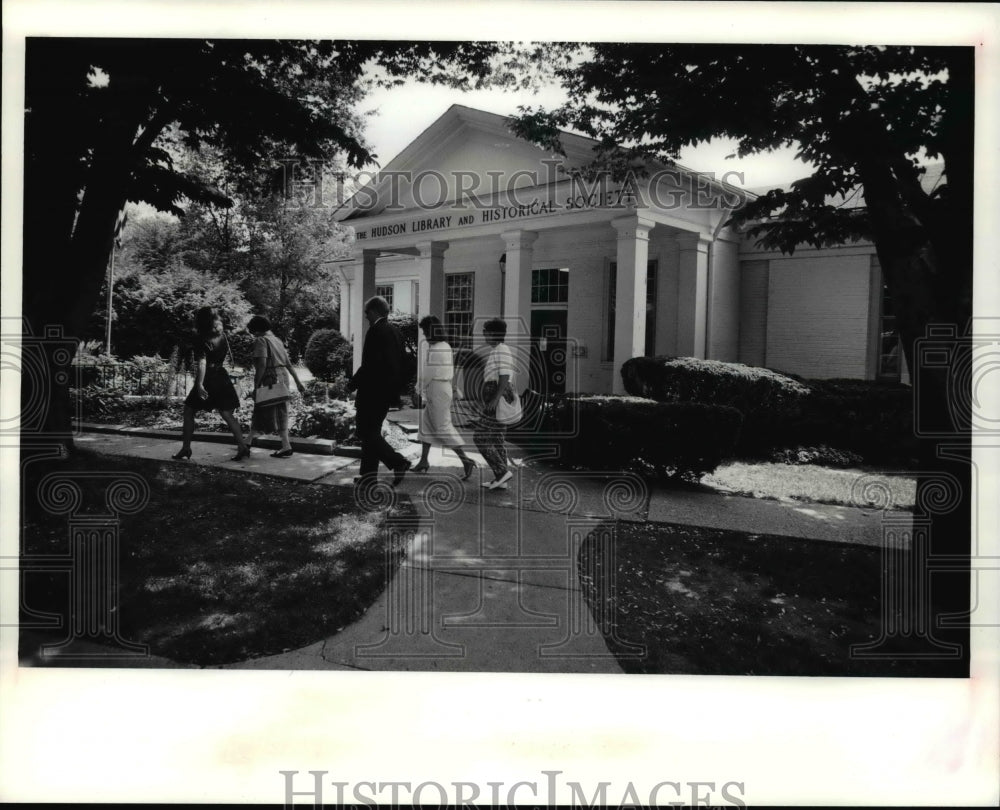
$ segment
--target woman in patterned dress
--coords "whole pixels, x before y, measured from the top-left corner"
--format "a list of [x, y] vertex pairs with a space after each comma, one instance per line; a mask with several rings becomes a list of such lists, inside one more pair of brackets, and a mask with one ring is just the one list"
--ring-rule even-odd
[[[254, 391], [260, 386], [271, 368], [279, 381], [289, 384], [289, 375], [293, 379], [299, 392], [304, 393], [304, 387], [290, 361], [284, 344], [271, 330], [271, 323], [265, 316], [255, 315], [248, 322], [247, 329], [255, 338], [253, 357], [255, 369]], [[276, 458], [287, 458], [293, 455], [289, 434], [289, 422], [287, 401], [271, 404], [255, 404], [254, 408], [248, 445], [252, 447], [255, 436], [262, 433], [278, 434], [282, 447], [271, 455]]]

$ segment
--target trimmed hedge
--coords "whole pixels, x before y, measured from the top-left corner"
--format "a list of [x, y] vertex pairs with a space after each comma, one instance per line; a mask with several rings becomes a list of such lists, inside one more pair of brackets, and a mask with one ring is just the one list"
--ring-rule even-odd
[[870, 381], [829, 379], [808, 381], [811, 393], [803, 402], [802, 413], [790, 427], [790, 435], [796, 444], [807, 446], [824, 445], [860, 455], [866, 463], [885, 465], [912, 465], [917, 457], [917, 443], [913, 427], [913, 389], [898, 383], [886, 383]]
[[[580, 394], [554, 397], [547, 421], [553, 440], [561, 446], [561, 461], [570, 465], [605, 471], [637, 469], [662, 475], [696, 478], [715, 469], [720, 463], [733, 455], [743, 420], [739, 411], [732, 407], [689, 403], [661, 403], [647, 398]], [[567, 435], [576, 427], [576, 435]]]
[[629, 359], [620, 370], [626, 390], [635, 396], [646, 396], [661, 402], [687, 402], [731, 406], [743, 413], [744, 423], [736, 453], [741, 458], [772, 458], [783, 453], [798, 457], [799, 448], [827, 448], [835, 458], [838, 451], [871, 464], [910, 464], [917, 451], [913, 434], [912, 389], [907, 386], [862, 380], [805, 380], [768, 369], [718, 361], [671, 357], [643, 357]]
[[746, 413], [773, 409], [794, 410], [802, 396], [808, 394], [809, 388], [791, 377], [772, 370], [742, 364], [685, 357], [634, 357], [623, 364], [621, 374], [626, 391], [633, 396], [650, 398], [662, 402], [677, 401], [722, 402]]
[[632, 358], [622, 365], [621, 374], [626, 391], [634, 396], [648, 397], [661, 402], [688, 402], [729, 406], [735, 408], [743, 415], [744, 424], [737, 450], [739, 456], [758, 456], [785, 444], [789, 423], [800, 415], [803, 400], [809, 393], [808, 387], [790, 377], [768, 369], [697, 358], [657, 356]]
[[334, 381], [339, 374], [353, 374], [353, 349], [351, 344], [339, 331], [332, 329], [321, 329], [314, 332], [307, 343], [304, 358], [305, 365], [316, 378], [327, 381]]

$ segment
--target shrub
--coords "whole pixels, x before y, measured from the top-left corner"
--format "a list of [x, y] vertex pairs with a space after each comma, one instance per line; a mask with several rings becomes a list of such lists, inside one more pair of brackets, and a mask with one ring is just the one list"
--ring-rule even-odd
[[417, 317], [413, 315], [399, 312], [393, 312], [388, 316], [389, 323], [399, 329], [403, 340], [404, 355], [403, 370], [403, 381], [401, 389], [401, 397], [408, 399], [414, 404], [416, 403], [415, 386], [418, 367], [418, 357], [417, 359], [419, 330]]
[[228, 336], [229, 346], [233, 356], [233, 362], [238, 366], [244, 369], [253, 369], [254, 365], [252, 356], [255, 339], [252, 335], [245, 331], [229, 333]]
[[[721, 462], [733, 455], [742, 422], [741, 414], [732, 407], [691, 403], [661, 403], [645, 397], [585, 395], [560, 395], [554, 399], [546, 422], [561, 449], [561, 458], [565, 463], [597, 470], [651, 469], [660, 475], [696, 478], [715, 469]], [[578, 436], [559, 437], [577, 427]]]
[[159, 356], [155, 356], [135, 355], [126, 364], [137, 372], [144, 373], [150, 373], [170, 371], [170, 365], [168, 361]]
[[282, 337], [291, 360], [296, 363], [301, 361], [309, 339], [314, 332], [321, 329], [339, 329], [339, 307], [333, 302], [338, 299], [331, 289], [318, 290], [307, 284], [287, 303], [282, 320], [283, 333]]
[[419, 340], [419, 330], [417, 317], [411, 314], [394, 311], [389, 314], [388, 319], [390, 324], [400, 330], [401, 335], [403, 339], [404, 351], [415, 356]]
[[774, 462], [795, 465], [813, 464], [823, 466], [845, 468], [858, 466], [863, 460], [861, 456], [851, 452], [838, 450], [824, 445], [814, 447], [803, 447], [787, 448], [773, 451], [769, 459]]
[[809, 387], [777, 371], [740, 364], [684, 357], [661, 357], [634, 357], [622, 365], [621, 374], [626, 391], [634, 396], [644, 396], [663, 402], [691, 402], [729, 406], [738, 409], [745, 419], [737, 452], [742, 456], [758, 456], [777, 446], [783, 446], [787, 441], [788, 423], [800, 414], [803, 399], [809, 395]]
[[176, 348], [169, 361], [155, 355], [150, 356], [138, 355], [128, 360], [120, 360], [113, 355], [95, 354], [87, 347], [79, 350], [73, 362], [77, 368], [79, 384], [82, 388], [93, 387], [128, 395], [163, 396], [179, 396], [187, 393], [191, 380], [188, 374], [180, 370]]
[[302, 400], [307, 404], [332, 400], [349, 400], [349, 394], [347, 387], [348, 380], [344, 374], [340, 374], [334, 380], [329, 382], [316, 379], [308, 381], [304, 384], [305, 392]]
[[622, 365], [621, 374], [626, 391], [633, 396], [651, 398], [661, 402], [680, 401], [716, 402], [720, 400], [745, 412], [795, 405], [810, 390], [807, 386], [786, 375], [769, 369], [734, 363], [685, 357], [634, 357]]
[[916, 439], [913, 428], [913, 393], [911, 388], [897, 383], [832, 379], [807, 381], [812, 393], [803, 402], [802, 412], [789, 427], [789, 435], [795, 444], [807, 446], [825, 445], [860, 455], [867, 464], [909, 464], [917, 457]]
[[105, 420], [120, 414], [130, 408], [121, 392], [114, 389], [95, 385], [79, 388], [70, 388], [69, 393], [74, 415], [78, 413], [83, 420]]
[[353, 349], [351, 343], [344, 338], [339, 331], [332, 329], [321, 329], [314, 332], [307, 343], [304, 359], [306, 366], [315, 377], [321, 380], [332, 381], [340, 374], [349, 374], [353, 372]]
[[481, 352], [477, 352], [470, 349], [462, 348], [454, 350], [454, 365], [457, 379], [461, 371], [461, 378], [460, 382], [464, 399], [474, 402], [480, 402], [483, 386], [483, 373], [485, 365], [485, 357]]
[[316, 402], [304, 404], [297, 408], [290, 425], [291, 432], [300, 437], [317, 436], [342, 443], [353, 435], [355, 420], [355, 408], [353, 403], [340, 400], [332, 400], [324, 402]]

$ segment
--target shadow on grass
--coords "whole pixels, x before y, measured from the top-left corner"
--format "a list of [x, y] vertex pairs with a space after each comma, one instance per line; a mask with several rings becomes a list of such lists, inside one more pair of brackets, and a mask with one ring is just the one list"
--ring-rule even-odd
[[[296, 649], [327, 638], [360, 617], [382, 592], [405, 552], [402, 540], [386, 528], [386, 512], [366, 512], [356, 507], [352, 490], [182, 464], [108, 457], [81, 451], [68, 461], [29, 463], [22, 481], [29, 496], [45, 474], [56, 471], [70, 475], [83, 491], [76, 515], [104, 513], [107, 480], [87, 475], [98, 470], [139, 474], [149, 485], [150, 501], [139, 513], [121, 517], [118, 548], [119, 582], [117, 608], [120, 636], [130, 642], [148, 645], [150, 654], [184, 663], [205, 666], [227, 664]], [[69, 518], [43, 509], [28, 498], [22, 513], [23, 554], [42, 557], [68, 554]], [[28, 611], [57, 613], [63, 624], [71, 620], [69, 573], [27, 572], [22, 579], [22, 624]], [[22, 634], [22, 663], [31, 663], [38, 650], [25, 648], [33, 637]], [[411, 511], [403, 501], [395, 511]]]
[[[591, 533], [581, 546], [578, 564], [585, 599], [610, 648], [626, 673], [738, 675], [968, 677], [968, 658], [911, 658], [915, 653], [929, 651], [922, 639], [911, 637], [894, 643], [892, 658], [862, 658], [851, 654], [851, 647], [879, 639], [882, 626], [882, 552], [879, 548], [664, 524], [621, 523], [606, 525]], [[968, 630], [934, 631], [935, 639], [968, 648]], [[645, 654], [636, 654], [634, 645], [643, 645]]]

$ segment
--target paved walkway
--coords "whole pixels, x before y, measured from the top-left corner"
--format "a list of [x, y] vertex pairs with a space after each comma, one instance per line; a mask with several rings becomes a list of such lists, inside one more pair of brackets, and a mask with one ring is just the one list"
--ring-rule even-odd
[[[621, 672], [607, 648], [580, 591], [576, 555], [582, 541], [596, 526], [615, 520], [680, 524], [824, 541], [882, 545], [882, 513], [846, 507], [767, 501], [700, 491], [649, 487], [640, 478], [626, 475], [606, 476], [559, 470], [532, 463], [520, 466], [508, 492], [486, 492], [478, 484], [493, 477], [482, 464], [471, 482], [460, 482], [461, 464], [452, 453], [433, 449], [430, 475], [408, 474], [395, 496], [409, 499], [418, 520], [399, 519], [398, 529], [412, 538], [405, 561], [380, 598], [359, 621], [333, 637], [299, 650], [234, 665], [229, 668], [561, 672]], [[351, 486], [358, 469], [358, 459], [296, 452], [289, 460], [272, 459], [268, 450], [255, 450], [250, 459], [232, 463], [233, 445], [196, 441], [190, 462], [334, 486]], [[83, 432], [78, 445], [106, 453], [165, 460], [179, 447], [175, 438]], [[906, 515], [893, 513], [893, 529], [908, 529]], [[413, 414], [400, 411], [389, 418], [409, 426]], [[415, 444], [403, 452], [415, 459], [420, 447]]]

